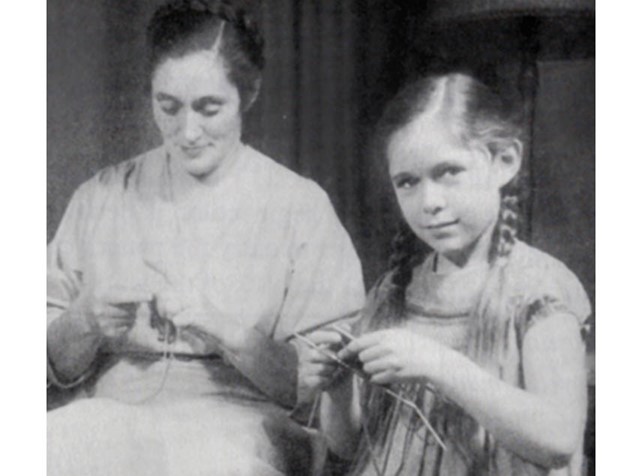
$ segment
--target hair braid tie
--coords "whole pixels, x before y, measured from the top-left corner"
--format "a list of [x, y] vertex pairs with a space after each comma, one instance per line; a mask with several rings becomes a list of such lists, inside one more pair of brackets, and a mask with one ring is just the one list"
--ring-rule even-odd
[[512, 249], [516, 242], [517, 233], [519, 221], [518, 208], [518, 198], [514, 195], [506, 195], [502, 197], [497, 227], [496, 258], [505, 259], [510, 255]]

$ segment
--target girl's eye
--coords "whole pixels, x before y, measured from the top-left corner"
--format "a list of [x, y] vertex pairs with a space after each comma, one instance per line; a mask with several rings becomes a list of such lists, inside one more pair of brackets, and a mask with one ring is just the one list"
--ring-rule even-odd
[[401, 189], [409, 189], [413, 187], [419, 183], [419, 178], [410, 176], [406, 176], [408, 177], [403, 177], [395, 179], [394, 184], [396, 188]]

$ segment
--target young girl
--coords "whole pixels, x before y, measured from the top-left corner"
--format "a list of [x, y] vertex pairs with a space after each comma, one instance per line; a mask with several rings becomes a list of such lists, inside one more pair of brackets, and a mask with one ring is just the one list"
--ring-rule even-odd
[[[590, 312], [589, 301], [576, 277], [560, 261], [515, 239], [517, 219], [516, 184], [523, 150], [518, 123], [496, 94], [471, 77], [460, 73], [429, 77], [408, 86], [388, 105], [380, 125], [383, 148], [395, 194], [407, 226], [395, 238], [391, 270], [381, 278], [371, 292], [362, 320], [353, 331], [356, 337], [337, 354], [340, 359], [358, 361], [366, 378], [353, 377], [349, 371], [333, 379], [333, 361], [314, 348], [307, 363], [314, 388], [323, 388], [321, 423], [332, 454], [352, 461], [351, 474], [482, 475], [580, 474], [582, 438], [586, 409], [585, 353], [580, 329]], [[311, 337], [323, 347], [340, 342], [340, 336], [328, 331]], [[411, 407], [392, 397], [391, 390], [415, 404], [428, 418], [430, 429]]]

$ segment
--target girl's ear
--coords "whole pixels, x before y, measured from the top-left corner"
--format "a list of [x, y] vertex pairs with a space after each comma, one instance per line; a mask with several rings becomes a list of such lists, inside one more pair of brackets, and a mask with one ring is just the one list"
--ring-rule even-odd
[[497, 185], [501, 188], [510, 182], [518, 173], [522, 164], [523, 146], [522, 142], [518, 139], [512, 139], [505, 142], [496, 147], [493, 153], [493, 166], [497, 173]]

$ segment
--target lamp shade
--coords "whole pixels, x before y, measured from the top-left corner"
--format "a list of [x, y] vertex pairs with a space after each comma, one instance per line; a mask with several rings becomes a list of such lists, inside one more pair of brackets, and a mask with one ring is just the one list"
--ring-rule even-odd
[[432, 21], [448, 21], [462, 19], [474, 19], [528, 15], [541, 16], [552, 16], [576, 13], [592, 13], [595, 9], [595, 0], [462, 0], [431, 0], [428, 5], [429, 16]]

